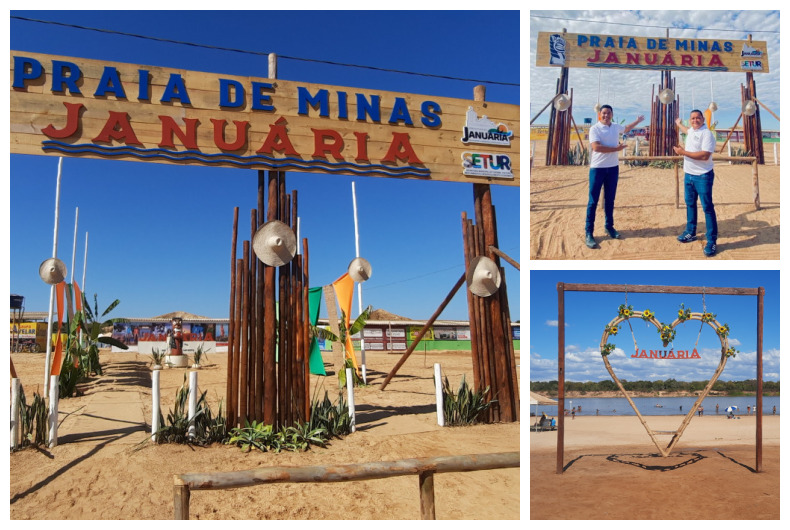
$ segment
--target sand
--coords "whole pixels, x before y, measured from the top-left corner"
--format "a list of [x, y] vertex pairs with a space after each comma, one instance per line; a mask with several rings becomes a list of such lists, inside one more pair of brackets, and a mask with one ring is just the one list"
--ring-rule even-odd
[[[135, 353], [101, 353], [105, 374], [86, 385], [84, 397], [60, 400], [59, 444], [51, 449], [14, 451], [10, 457], [10, 519], [173, 519], [173, 475], [181, 473], [241, 470], [272, 466], [291, 466], [360, 463], [445, 455], [460, 455], [519, 451], [520, 423], [441, 428], [436, 424], [433, 365], [437, 361], [455, 389], [463, 373], [472, 378], [470, 354], [461, 352], [413, 353], [383, 392], [379, 385], [401, 355], [369, 352], [366, 357], [370, 386], [356, 389], [357, 431], [343, 439], [334, 439], [327, 448], [313, 448], [303, 453], [245, 453], [235, 446], [216, 445], [206, 448], [181, 445], [156, 445], [146, 442], [151, 432], [151, 379], [150, 358]], [[192, 492], [190, 508], [191, 519], [313, 519], [334, 520], [357, 519], [420, 519], [418, 477], [408, 476], [387, 479], [327, 484], [280, 484], [225, 490]], [[520, 515], [520, 468], [435, 475], [436, 519], [518, 519]], [[225, 392], [226, 364], [224, 354], [209, 354], [206, 366], [199, 370], [199, 387], [214, 405]], [[44, 354], [12, 354], [12, 359], [29, 400], [43, 381]], [[186, 369], [161, 370], [163, 412], [168, 413]], [[327, 389], [336, 387], [336, 377], [320, 378]]]
[[[780, 496], [779, 416], [765, 416], [763, 420], [762, 472], [756, 474], [755, 415], [728, 420], [724, 415], [694, 417], [669, 457], [661, 457], [637, 417], [581, 416], [565, 421], [563, 473], [557, 474], [557, 432], [530, 432], [530, 519], [662, 519], [681, 520], [780, 519]], [[682, 420], [681, 416], [649, 416], [646, 421], [654, 430], [675, 430]]]
[[561, 166], [545, 167], [545, 142], [537, 142], [535, 164], [530, 172], [530, 259], [639, 259], [662, 260], [730, 259], [779, 260], [780, 185], [778, 165], [773, 165], [773, 156], [766, 145], [766, 164], [758, 166], [760, 210], [754, 208], [752, 166], [715, 162], [713, 195], [719, 231], [717, 255], [707, 259], [703, 254], [705, 228], [704, 215], [698, 207], [698, 240], [686, 245], [675, 240], [685, 227], [686, 213], [683, 192], [683, 173], [680, 169], [680, 207], [676, 209], [674, 169], [634, 168], [621, 164], [614, 214], [615, 226], [622, 236], [620, 240], [610, 239], [604, 231], [603, 194], [599, 202], [594, 233], [599, 248], [589, 250], [584, 243], [589, 166]]

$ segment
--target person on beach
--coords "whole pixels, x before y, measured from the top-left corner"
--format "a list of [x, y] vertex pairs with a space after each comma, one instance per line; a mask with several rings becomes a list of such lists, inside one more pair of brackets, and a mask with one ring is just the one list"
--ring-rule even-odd
[[698, 196], [705, 216], [706, 230], [706, 244], [703, 250], [704, 255], [708, 257], [715, 255], [718, 232], [716, 215], [712, 197], [712, 191], [714, 176], [712, 155], [716, 147], [715, 135], [705, 126], [704, 116], [701, 111], [695, 109], [691, 111], [689, 120], [691, 128], [684, 126], [679, 118], [675, 120], [678, 128], [687, 135], [684, 148], [678, 145], [673, 147], [674, 153], [684, 156], [684, 181], [685, 199], [687, 211], [687, 223], [684, 231], [677, 239], [684, 244], [696, 240], [697, 220], [697, 200]]
[[774, 416], [776, 413], [776, 407], [774, 404], [772, 412]]
[[591, 149], [589, 180], [589, 190], [585, 229], [585, 243], [588, 248], [596, 248], [597, 244], [593, 236], [595, 215], [602, 187], [604, 194], [605, 231], [612, 239], [621, 239], [620, 235], [614, 227], [613, 214], [616, 192], [619, 175], [618, 152], [625, 149], [626, 145], [620, 138], [620, 134], [626, 134], [644, 119], [644, 115], [639, 115], [635, 121], [625, 126], [612, 122], [613, 110], [610, 105], [603, 105], [599, 112], [599, 121], [589, 129], [589, 137]]
[[717, 402], [715, 409], [716, 409], [716, 413], [718, 416], [719, 410], [719, 404]]

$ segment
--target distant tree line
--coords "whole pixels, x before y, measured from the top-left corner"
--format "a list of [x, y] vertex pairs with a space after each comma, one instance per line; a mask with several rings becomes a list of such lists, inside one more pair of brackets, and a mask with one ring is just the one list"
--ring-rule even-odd
[[[621, 380], [625, 389], [630, 392], [687, 392], [691, 393], [703, 391], [709, 380], [685, 382], [671, 378], [666, 380], [646, 381], [642, 380], [636, 381]], [[723, 392], [729, 395], [748, 394], [755, 393], [757, 389], [757, 379], [750, 379], [741, 381], [723, 381], [719, 380], [714, 383], [712, 390], [718, 392]], [[618, 391], [617, 385], [610, 379], [597, 382], [588, 381], [584, 382], [565, 381], [565, 391], [574, 391], [582, 393], [593, 392]], [[552, 395], [556, 395], [558, 391], [558, 380], [546, 381], [530, 382], [530, 389], [535, 392]], [[781, 382], [763, 381], [763, 394], [768, 395], [779, 395]]]

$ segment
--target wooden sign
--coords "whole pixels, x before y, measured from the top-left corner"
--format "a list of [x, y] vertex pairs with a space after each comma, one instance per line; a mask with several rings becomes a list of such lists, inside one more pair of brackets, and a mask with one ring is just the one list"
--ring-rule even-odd
[[596, 34], [582, 34], [539, 32], [536, 66], [668, 70], [728, 72], [748, 72], [769, 73], [769, 68], [766, 41], [753, 41], [713, 39], [657, 38]]
[[434, 181], [485, 183], [519, 186], [519, 105], [484, 102], [260, 78], [233, 76], [23, 52], [11, 51], [11, 153], [159, 162], [164, 163], [390, 177]]

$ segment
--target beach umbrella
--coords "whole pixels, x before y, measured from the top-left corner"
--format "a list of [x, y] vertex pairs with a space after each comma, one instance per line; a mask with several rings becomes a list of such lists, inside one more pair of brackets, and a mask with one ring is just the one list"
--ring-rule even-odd
[[537, 405], [556, 405], [557, 401], [542, 395], [530, 391], [530, 405], [535, 405], [535, 414], [537, 417]]
[[731, 413], [732, 413], [736, 410], [738, 410], [738, 407], [736, 406], [729, 406], [726, 410], [726, 412]]

